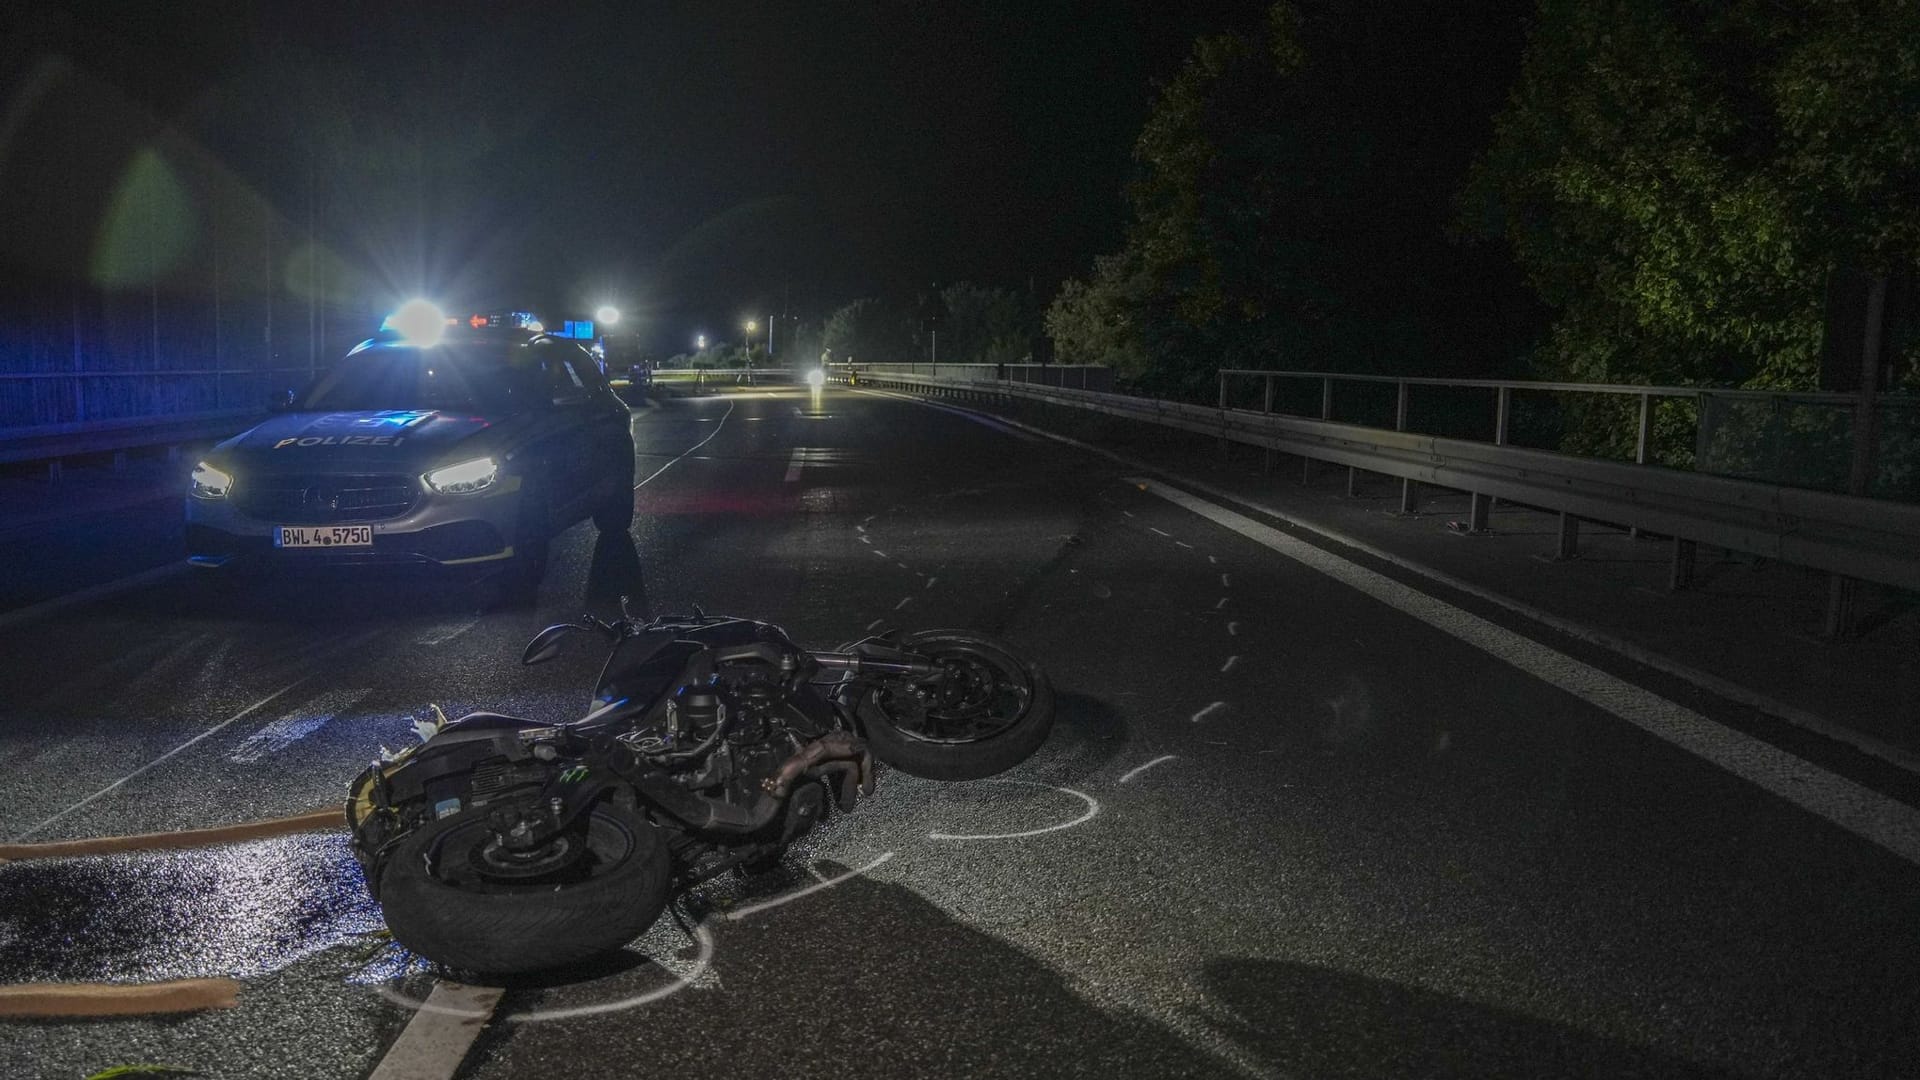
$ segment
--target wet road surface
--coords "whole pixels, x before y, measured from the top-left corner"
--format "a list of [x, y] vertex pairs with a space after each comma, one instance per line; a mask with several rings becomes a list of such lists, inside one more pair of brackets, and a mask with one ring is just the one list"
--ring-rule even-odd
[[[188, 574], [0, 632], [0, 838], [42, 840], [198, 827], [306, 810], [340, 798], [349, 779], [435, 705], [562, 719], [578, 716], [599, 657], [584, 647], [536, 669], [514, 662], [534, 629], [629, 595], [649, 613], [701, 607], [779, 621], [800, 641], [828, 647], [877, 626], [973, 628], [1005, 636], [1048, 667], [1060, 696], [1055, 734], [1036, 757], [1000, 779], [944, 786], [887, 772], [874, 802], [829, 824], [773, 875], [715, 884], [687, 901], [695, 934], [667, 919], [603, 966], [509, 985], [462, 1077], [765, 1074], [787, 1076], [1914, 1076], [1919, 1062], [1920, 874], [1906, 857], [1625, 722], [1613, 711], [1129, 481], [1127, 468], [1004, 426], [882, 395], [774, 390], [675, 400], [635, 413], [639, 516], [629, 539], [578, 526], [558, 541], [536, 612], [493, 610], [483, 590], [400, 583], [281, 583], [233, 597]], [[78, 1076], [123, 1061], [173, 1061], [217, 1076], [360, 1077], [370, 1073], [435, 980], [369, 935], [380, 926], [341, 836], [314, 835], [195, 851], [0, 865], [0, 969], [9, 981], [234, 975], [245, 983], [237, 1010], [168, 1020], [0, 1024], [0, 1076]], [[1735, 708], [1603, 657], [1578, 656], [1718, 722], [1755, 729]], [[1912, 778], [1838, 756], [1817, 763], [1908, 807]]]

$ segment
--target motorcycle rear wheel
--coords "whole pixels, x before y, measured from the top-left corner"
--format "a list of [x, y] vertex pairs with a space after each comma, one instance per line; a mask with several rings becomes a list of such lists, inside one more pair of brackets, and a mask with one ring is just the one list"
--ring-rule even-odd
[[379, 900], [394, 940], [419, 955], [447, 967], [488, 974], [509, 974], [563, 967], [621, 947], [650, 927], [667, 905], [671, 874], [668, 853], [655, 827], [637, 813], [610, 802], [600, 802], [585, 815], [587, 852], [563, 873], [550, 879], [509, 881], [486, 877], [479, 868], [480, 850], [492, 834], [483, 814], [470, 811], [428, 824], [403, 840], [388, 860], [381, 875]]
[[948, 781], [977, 779], [1003, 772], [1030, 757], [1044, 742], [1054, 718], [1054, 694], [1045, 672], [997, 639], [965, 631], [938, 630], [909, 635], [899, 645], [949, 668], [946, 696], [913, 680], [894, 680], [865, 692], [855, 709], [876, 759], [915, 776]]

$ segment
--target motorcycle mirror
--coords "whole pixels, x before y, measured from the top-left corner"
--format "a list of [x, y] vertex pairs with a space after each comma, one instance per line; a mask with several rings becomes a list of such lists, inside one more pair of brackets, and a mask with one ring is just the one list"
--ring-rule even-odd
[[570, 632], [587, 629], [573, 624], [557, 624], [548, 627], [536, 634], [525, 649], [522, 659], [522, 665], [532, 665], [547, 661], [558, 655], [560, 648], [560, 639]]

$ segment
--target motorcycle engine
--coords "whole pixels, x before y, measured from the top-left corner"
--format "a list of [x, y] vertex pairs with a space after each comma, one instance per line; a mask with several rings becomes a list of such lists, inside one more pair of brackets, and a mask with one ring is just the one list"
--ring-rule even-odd
[[803, 746], [825, 732], [793, 699], [793, 692], [760, 664], [726, 665], [709, 678], [685, 684], [649, 713], [648, 724], [622, 737], [632, 748], [654, 764], [665, 768], [679, 784], [703, 795], [743, 806], [751, 804], [763, 790], [762, 783]]

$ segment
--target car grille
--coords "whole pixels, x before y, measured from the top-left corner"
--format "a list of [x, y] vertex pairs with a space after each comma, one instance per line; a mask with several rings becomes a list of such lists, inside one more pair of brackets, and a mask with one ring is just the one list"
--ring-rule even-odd
[[343, 475], [293, 478], [261, 477], [235, 486], [233, 497], [236, 508], [251, 518], [282, 524], [317, 524], [374, 521], [397, 517], [411, 510], [419, 495], [419, 483], [407, 475]]

